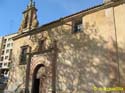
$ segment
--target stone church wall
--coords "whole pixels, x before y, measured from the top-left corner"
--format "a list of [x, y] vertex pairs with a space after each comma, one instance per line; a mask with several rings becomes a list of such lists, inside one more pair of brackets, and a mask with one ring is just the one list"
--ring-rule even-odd
[[20, 58], [21, 50], [21, 46], [28, 45], [33, 46], [32, 42], [30, 42], [29, 37], [30, 36], [25, 36], [27, 37], [24, 37], [15, 41], [14, 41], [13, 45], [12, 58], [13, 62], [12, 60], [13, 63], [11, 65], [11, 69], [8, 83], [8, 87], [9, 91], [15, 91], [16, 92], [22, 90], [20, 89], [24, 89], [26, 76], [26, 65], [20, 65]]
[[[72, 31], [72, 22], [67, 22], [60, 26], [58, 26], [53, 28], [49, 28], [45, 31], [37, 34], [39, 35], [43, 33], [47, 33], [49, 37], [47, 42], [44, 44], [47, 46], [52, 44], [55, 39], [57, 42], [58, 54], [57, 58], [56, 67], [56, 93], [94, 93], [104, 93], [106, 92], [94, 91], [94, 87], [119, 87], [119, 77], [118, 62], [120, 62], [120, 86], [121, 86], [125, 85], [125, 69], [124, 57], [125, 55], [125, 43], [124, 39], [125, 35], [125, 26], [124, 28], [125, 21], [122, 21], [125, 19], [125, 15], [123, 13], [125, 6], [125, 5], [121, 5], [114, 8], [115, 13], [116, 25], [117, 36], [117, 40], [116, 41], [115, 26], [113, 16], [113, 8], [110, 8], [85, 15], [82, 19], [83, 24], [83, 28], [84, 28], [82, 32], [74, 33]], [[24, 45], [29, 45], [34, 49], [36, 48], [37, 44], [32, 42], [32, 41], [29, 34], [29, 36], [23, 37], [14, 41], [13, 58], [13, 62], [11, 70], [8, 89], [16, 90], [25, 88], [25, 77], [26, 65], [19, 65], [20, 47]], [[50, 58], [49, 62], [53, 61], [50, 56]], [[36, 60], [42, 59], [42, 55], [41, 57]], [[31, 85], [29, 86], [32, 86], [32, 77], [31, 80]], [[34, 69], [30, 69], [32, 73]], [[117, 43], [118, 45], [118, 51], [117, 48]], [[76, 20], [78, 19], [80, 18], [76, 18]], [[48, 54], [47, 57], [49, 57]]]

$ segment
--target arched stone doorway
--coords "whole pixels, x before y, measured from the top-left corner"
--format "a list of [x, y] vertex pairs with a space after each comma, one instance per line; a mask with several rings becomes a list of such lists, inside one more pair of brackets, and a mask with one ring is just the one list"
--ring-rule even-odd
[[32, 93], [46, 93], [46, 73], [45, 66], [43, 64], [39, 64], [39, 66], [38, 64], [34, 70], [33, 75], [32, 89]]

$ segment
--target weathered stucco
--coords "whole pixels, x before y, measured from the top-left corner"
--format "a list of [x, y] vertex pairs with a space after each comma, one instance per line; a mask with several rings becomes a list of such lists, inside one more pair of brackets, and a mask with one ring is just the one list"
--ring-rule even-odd
[[114, 15], [115, 13], [116, 25], [116, 32], [117, 30], [116, 34], [117, 34], [118, 48], [119, 53], [118, 54], [119, 58], [120, 72], [121, 82], [120, 82], [122, 86], [124, 86], [125, 88], [125, 62], [124, 64], [125, 60], [125, 28], [124, 24], [125, 26], [125, 21], [122, 20], [125, 20], [125, 4], [123, 4], [119, 6], [114, 8], [115, 12]]
[[[124, 86], [125, 84], [125, 63], [123, 63], [125, 60], [125, 40], [124, 42], [125, 35], [125, 31], [124, 33], [125, 27], [124, 28], [125, 20], [125, 12], [124, 14], [125, 5], [119, 5], [114, 8], [115, 18], [116, 19], [114, 22], [113, 13], [113, 9], [112, 7], [107, 9], [96, 11], [98, 12], [91, 13], [82, 17], [83, 25], [84, 28], [82, 32], [77, 33], [73, 33], [72, 30], [72, 22], [68, 22], [56, 27], [47, 29], [46, 31], [42, 31], [36, 35], [36, 39], [39, 35], [40, 36], [44, 37], [44, 33], [48, 35], [46, 42], [43, 44], [48, 47], [43, 47], [45, 50], [51, 48], [49, 47], [54, 45], [54, 40], [58, 41], [57, 42], [57, 46], [58, 50], [57, 52], [56, 71], [56, 93], [94, 93], [107, 93], [105, 92], [95, 91], [93, 90], [94, 86], [99, 87], [115, 87]], [[24, 37], [18, 39], [14, 41], [13, 54], [13, 62], [8, 85], [8, 90], [12, 89], [12, 90], [25, 88], [25, 83], [26, 65], [19, 65], [20, 47], [24, 45], [28, 45], [32, 47], [32, 51], [36, 48], [37, 44], [37, 40], [34, 43], [31, 39], [31, 35]], [[53, 51], [52, 51], [48, 53], [35, 55], [32, 57], [30, 73], [30, 90], [32, 86], [32, 78], [33, 72], [36, 66], [40, 64], [44, 64], [46, 68], [47, 67], [50, 68], [48, 72], [47, 76], [51, 75], [53, 70], [52, 69], [55, 56], [54, 55]], [[50, 81], [49, 82], [51, 87], [52, 80], [52, 76], [48, 78]], [[119, 82], [119, 75], [120, 74], [120, 85]], [[116, 37], [115, 30], [117, 33], [117, 39]], [[113, 93], [120, 93], [118, 92], [110, 92]], [[120, 63], [119, 67], [118, 66], [118, 62]], [[120, 73], [119, 73], [119, 69], [118, 68], [120, 68]], [[117, 44], [118, 46], [118, 51], [117, 48]], [[80, 18], [76, 18], [76, 20], [78, 19]], [[115, 28], [116, 25], [116, 30]]]

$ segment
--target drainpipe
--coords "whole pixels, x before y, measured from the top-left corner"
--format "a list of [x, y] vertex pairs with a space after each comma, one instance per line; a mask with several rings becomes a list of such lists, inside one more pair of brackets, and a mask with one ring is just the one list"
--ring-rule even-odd
[[[119, 60], [119, 56], [118, 43], [117, 31], [116, 24], [115, 15], [114, 6], [113, 9], [113, 15], [114, 27], [115, 33], [116, 45], [116, 55], [118, 68], [118, 78], [119, 86], [120, 88], [120, 82], [121, 84], [120, 77], [120, 67]], [[121, 93], [121, 91], [118, 92]]]
[[31, 54], [31, 47], [29, 45], [29, 53], [27, 53], [28, 58], [27, 62], [26, 73], [26, 79], [25, 83], [26, 81], [25, 86], [25, 93], [29, 93], [29, 83], [30, 79], [29, 81], [30, 75], [30, 64], [32, 55]]
[[52, 73], [53, 71], [52, 75], [53, 73], [52, 78], [52, 93], [56, 93], [56, 74], [57, 62], [57, 58], [58, 54], [56, 53], [58, 53], [57, 42], [55, 39], [54, 44], [54, 53], [52, 67]]

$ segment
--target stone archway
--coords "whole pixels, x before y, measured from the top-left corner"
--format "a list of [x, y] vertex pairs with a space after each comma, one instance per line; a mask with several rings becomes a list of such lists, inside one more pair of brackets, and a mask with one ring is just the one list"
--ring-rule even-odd
[[32, 89], [32, 93], [46, 93], [46, 73], [45, 66], [43, 64], [39, 64], [39, 66], [38, 64], [34, 70], [33, 75]]

